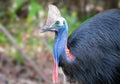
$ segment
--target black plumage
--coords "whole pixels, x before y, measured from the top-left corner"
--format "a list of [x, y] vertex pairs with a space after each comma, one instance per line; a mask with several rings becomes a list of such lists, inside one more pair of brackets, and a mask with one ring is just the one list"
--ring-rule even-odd
[[120, 84], [120, 9], [112, 9], [100, 13], [89, 19], [83, 23], [69, 36], [67, 46], [71, 53], [72, 54], [75, 56], [75, 60], [71, 61], [66, 60], [63, 52], [60, 57], [59, 66], [62, 67], [63, 70], [65, 74], [71, 82], [78, 82], [78, 84]]

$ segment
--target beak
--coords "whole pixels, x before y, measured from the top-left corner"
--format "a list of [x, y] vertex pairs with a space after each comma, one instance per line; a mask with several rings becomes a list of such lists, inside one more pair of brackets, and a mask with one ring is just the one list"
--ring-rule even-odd
[[54, 31], [58, 31], [58, 29], [54, 23], [50, 25], [45, 25], [41, 30], [41, 32], [52, 31], [53, 32]]

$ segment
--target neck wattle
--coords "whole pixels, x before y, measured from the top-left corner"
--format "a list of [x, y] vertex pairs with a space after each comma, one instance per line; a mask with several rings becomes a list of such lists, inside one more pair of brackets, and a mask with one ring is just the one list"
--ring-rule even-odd
[[53, 77], [52, 78], [54, 83], [58, 83], [58, 71], [59, 59], [62, 53], [63, 54], [64, 54], [66, 59], [72, 59], [73, 57], [73, 55], [72, 55], [67, 47], [67, 43], [68, 31], [63, 28], [62, 28], [57, 32], [55, 32], [55, 38], [53, 48], [54, 64], [53, 75]]
[[52, 79], [54, 83], [58, 83], [58, 70], [59, 58], [62, 52], [64, 52], [66, 48], [67, 39], [68, 35], [68, 31], [66, 30], [64, 29], [66, 28], [62, 28], [60, 29], [56, 32], [55, 33], [55, 38], [53, 46], [53, 50], [54, 62], [54, 67], [53, 72]]

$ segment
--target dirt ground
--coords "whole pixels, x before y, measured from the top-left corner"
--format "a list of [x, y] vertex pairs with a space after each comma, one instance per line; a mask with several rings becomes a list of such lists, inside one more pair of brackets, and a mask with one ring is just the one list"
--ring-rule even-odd
[[[46, 53], [46, 56], [42, 57], [44, 56], [40, 54], [41, 53], [35, 54], [37, 55], [32, 58], [34, 62], [36, 62], [37, 65], [40, 69], [40, 73], [44, 74], [42, 76], [46, 79], [42, 80], [39, 79], [41, 79], [38, 75], [31, 67], [28, 62], [25, 61], [21, 64], [16, 63], [16, 62], [13, 57], [6, 54], [7, 53], [0, 52], [0, 84], [48, 84], [49, 81], [49, 84], [53, 84], [52, 81], [52, 75], [53, 65], [53, 61], [52, 57], [50, 53]], [[64, 84], [63, 81], [64, 81], [63, 79], [63, 75], [61, 74], [59, 74], [59, 83], [57, 84]]]

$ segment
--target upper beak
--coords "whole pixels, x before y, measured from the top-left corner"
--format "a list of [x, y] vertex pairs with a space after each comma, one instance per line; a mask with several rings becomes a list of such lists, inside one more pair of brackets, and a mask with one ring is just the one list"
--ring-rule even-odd
[[55, 24], [51, 24], [53, 25], [45, 25], [41, 30], [41, 32], [52, 31], [57, 31], [57, 26], [56, 28]]

